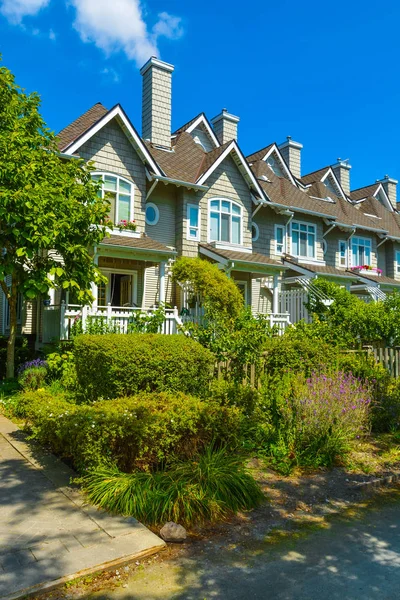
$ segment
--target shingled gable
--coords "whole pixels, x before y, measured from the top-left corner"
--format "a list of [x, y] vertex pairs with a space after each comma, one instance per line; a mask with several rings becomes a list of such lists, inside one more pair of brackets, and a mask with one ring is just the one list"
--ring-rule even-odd
[[343, 199], [347, 200], [347, 196], [343, 190], [342, 187], [333, 170], [330, 166], [328, 166], [308, 174], [304, 176], [299, 180], [301, 184], [307, 187], [317, 182], [321, 182], [323, 183], [330, 177], [333, 181], [340, 195]]
[[286, 173], [287, 177], [293, 185], [296, 185], [295, 179], [292, 174], [278, 147], [276, 143], [273, 143], [260, 150], [246, 157], [248, 163], [252, 163], [260, 160], [266, 162], [272, 154], [276, 154], [284, 172]]
[[383, 186], [380, 182], [375, 182], [377, 183], [357, 189], [350, 192], [350, 199], [354, 202], [360, 202], [364, 200], [369, 197], [373, 197], [377, 198], [378, 194], [382, 198], [384, 202], [385, 208], [391, 212], [394, 210], [389, 198]]
[[259, 183], [250, 168], [243, 154], [238, 146], [236, 141], [232, 140], [210, 152], [205, 154], [204, 160], [200, 166], [199, 175], [196, 183], [200, 185], [204, 184], [211, 175], [227, 156], [231, 155], [233, 158], [238, 168], [249, 187], [251, 189], [258, 195], [258, 200], [264, 203], [265, 201], [265, 196]]
[[190, 121], [175, 131], [172, 135], [174, 136], [178, 135], [183, 132], [186, 132], [190, 134], [197, 128], [202, 126], [206, 131], [211, 141], [215, 148], [219, 148], [220, 144], [213, 130], [211, 125], [206, 116], [205, 113], [202, 112]]
[[157, 175], [163, 176], [163, 173], [153, 158], [142, 140], [121, 106], [118, 104], [108, 111], [101, 105], [96, 105], [91, 109], [62, 131], [59, 135], [60, 140], [66, 140], [72, 138], [62, 148], [62, 152], [68, 155], [72, 155], [76, 154], [81, 146], [112, 120], [116, 119], [121, 128], [144, 163]]

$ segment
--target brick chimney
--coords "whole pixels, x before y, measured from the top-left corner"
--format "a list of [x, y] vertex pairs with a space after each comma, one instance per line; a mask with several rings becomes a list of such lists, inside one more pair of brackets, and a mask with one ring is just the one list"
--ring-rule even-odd
[[343, 160], [339, 157], [336, 164], [332, 165], [332, 169], [342, 188], [345, 194], [350, 194], [350, 172], [351, 166], [349, 163], [349, 159]]
[[301, 151], [304, 146], [300, 143], [292, 140], [291, 136], [287, 136], [287, 141], [279, 145], [278, 147], [289, 169], [296, 178], [301, 178]]
[[172, 74], [174, 66], [160, 60], [155, 57], [151, 57], [140, 70], [143, 80], [142, 103], [142, 137], [149, 140], [156, 145], [162, 146], [167, 148], [171, 148], [171, 92]]
[[397, 187], [398, 181], [389, 177], [390, 176], [386, 175], [382, 180], [378, 180], [379, 183], [381, 183], [394, 209], [398, 209], [397, 204]]
[[237, 141], [238, 127], [238, 123], [240, 118], [229, 113], [226, 108], [223, 108], [220, 114], [215, 117], [211, 120], [216, 136], [219, 141], [221, 145], [229, 141], [233, 140]]

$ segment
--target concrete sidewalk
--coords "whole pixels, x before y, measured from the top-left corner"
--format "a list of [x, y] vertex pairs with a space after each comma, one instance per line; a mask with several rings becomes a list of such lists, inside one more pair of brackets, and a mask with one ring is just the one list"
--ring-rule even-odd
[[163, 549], [166, 543], [133, 518], [114, 517], [85, 504], [82, 495], [69, 483], [75, 473], [55, 457], [40, 450], [32, 450], [32, 445], [26, 443], [20, 430], [6, 418], [0, 415], [0, 598], [9, 600], [21, 597], [30, 592], [48, 588], [82, 575], [109, 567], [115, 567], [137, 558]]

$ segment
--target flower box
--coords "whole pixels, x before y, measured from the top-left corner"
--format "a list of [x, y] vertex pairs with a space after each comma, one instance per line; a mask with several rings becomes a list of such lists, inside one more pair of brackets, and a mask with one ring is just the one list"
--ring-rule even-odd
[[377, 276], [381, 276], [382, 274], [382, 270], [378, 268], [372, 267], [368, 265], [361, 265], [359, 266], [351, 267], [351, 270], [360, 274], [368, 274]]

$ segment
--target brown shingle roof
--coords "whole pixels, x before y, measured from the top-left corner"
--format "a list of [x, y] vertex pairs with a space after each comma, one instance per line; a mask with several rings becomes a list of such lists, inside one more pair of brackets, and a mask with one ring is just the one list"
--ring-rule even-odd
[[328, 165], [327, 167], [320, 169], [308, 174], [301, 177], [300, 181], [305, 185], [316, 182], [316, 181], [320, 181], [322, 178], [330, 168]]
[[127, 236], [111, 235], [111, 237], [102, 239], [101, 245], [110, 246], [118, 246], [128, 248], [132, 248], [140, 250], [146, 250], [169, 253], [170, 254], [174, 254], [175, 252], [163, 244], [150, 238], [146, 236], [142, 236], [139, 238], [129, 237]]
[[203, 115], [206, 119], [204, 112], [202, 112], [200, 113], [188, 122], [183, 125], [172, 133], [172, 135], [177, 135], [182, 132], [186, 131], [199, 117]]
[[359, 277], [365, 279], [378, 283], [383, 284], [393, 285], [400, 286], [400, 281], [381, 275], [372, 275], [364, 273], [360, 274], [358, 274]]
[[229, 260], [239, 262], [252, 263], [260, 265], [279, 267], [283, 269], [284, 268], [282, 262], [277, 261], [270, 258], [262, 254], [252, 252], [252, 253], [241, 252], [237, 251], [217, 248], [210, 244], [199, 244], [199, 249], [203, 248]]
[[195, 183], [198, 178], [199, 168], [206, 154], [202, 146], [196, 143], [190, 134], [183, 132], [178, 135], [177, 139], [172, 151], [165, 151], [158, 148], [149, 142], [146, 142], [147, 147], [158, 164], [167, 176], [173, 179]]
[[108, 111], [101, 103], [97, 103], [65, 128], [58, 133], [58, 145], [61, 152], [65, 149], [73, 142], [77, 139], [102, 118]]
[[249, 163], [251, 162], [255, 162], [263, 159], [267, 152], [276, 144], [272, 143], [271, 144], [263, 148], [256, 152], [255, 152], [248, 156], [246, 158]]
[[360, 188], [357, 189], [350, 192], [350, 198], [354, 201], [360, 200], [374, 195], [376, 191], [380, 184], [376, 183], [371, 185]]

